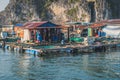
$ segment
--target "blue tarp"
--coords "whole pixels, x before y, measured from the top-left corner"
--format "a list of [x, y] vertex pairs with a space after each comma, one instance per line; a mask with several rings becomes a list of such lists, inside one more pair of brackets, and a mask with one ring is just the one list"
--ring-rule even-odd
[[104, 32], [98, 31], [98, 36], [101, 37], [105, 37], [106, 35], [106, 33]]
[[105, 37], [106, 35], [106, 33], [105, 32], [101, 32], [101, 37]]
[[23, 24], [19, 23], [14, 26], [23, 26]]
[[98, 36], [101, 37], [101, 31], [98, 31]]

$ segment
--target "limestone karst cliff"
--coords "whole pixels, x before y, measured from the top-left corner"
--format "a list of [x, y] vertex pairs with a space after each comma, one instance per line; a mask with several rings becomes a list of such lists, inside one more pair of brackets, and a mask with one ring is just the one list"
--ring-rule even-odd
[[0, 12], [0, 23], [2, 24], [19, 23], [17, 22], [23, 23], [28, 21], [37, 20], [47, 20], [52, 21], [57, 23], [61, 23], [67, 21], [79, 21], [94, 22], [107, 19], [113, 19], [120, 18], [120, 7], [119, 5], [120, 1], [118, 0], [10, 0], [9, 4], [8, 5], [5, 9], [4, 11]]

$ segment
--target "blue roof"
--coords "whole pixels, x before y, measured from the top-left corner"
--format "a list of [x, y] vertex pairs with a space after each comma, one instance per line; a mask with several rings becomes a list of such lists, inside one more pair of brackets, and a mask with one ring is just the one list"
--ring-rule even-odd
[[60, 26], [53, 23], [48, 21], [48, 22], [42, 24], [38, 27], [53, 27]]

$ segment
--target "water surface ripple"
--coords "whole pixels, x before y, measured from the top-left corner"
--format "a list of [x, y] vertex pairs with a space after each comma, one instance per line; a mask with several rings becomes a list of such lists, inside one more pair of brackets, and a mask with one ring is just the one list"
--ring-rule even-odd
[[5, 51], [0, 50], [0, 80], [120, 80], [120, 51], [114, 52], [104, 53], [100, 53], [84, 54], [74, 55], [74, 56], [69, 54], [69, 55], [60, 56], [46, 57], [34, 57], [33, 55], [27, 54], [22, 54]]

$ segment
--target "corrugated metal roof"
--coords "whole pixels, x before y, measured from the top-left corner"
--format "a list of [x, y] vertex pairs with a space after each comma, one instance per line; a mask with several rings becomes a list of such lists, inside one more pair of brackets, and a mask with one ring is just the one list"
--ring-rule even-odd
[[31, 29], [44, 28], [50, 28], [53, 27], [51, 28], [56, 27], [60, 25], [58, 25], [48, 21], [43, 21], [41, 22], [29, 22], [25, 23], [23, 27], [26, 28]]

